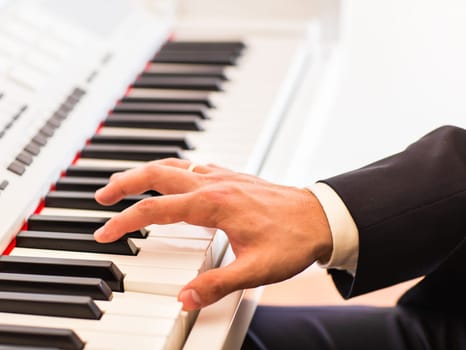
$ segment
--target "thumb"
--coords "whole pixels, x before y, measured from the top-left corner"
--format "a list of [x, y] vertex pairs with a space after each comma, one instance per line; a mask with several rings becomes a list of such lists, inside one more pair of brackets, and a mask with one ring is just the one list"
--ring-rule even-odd
[[201, 274], [186, 285], [178, 294], [178, 300], [183, 303], [183, 309], [186, 311], [192, 311], [209, 305], [217, 301], [226, 295], [236, 290], [245, 288], [254, 287], [253, 282], [253, 274], [250, 267], [243, 264], [237, 260], [226, 266], [210, 270]]

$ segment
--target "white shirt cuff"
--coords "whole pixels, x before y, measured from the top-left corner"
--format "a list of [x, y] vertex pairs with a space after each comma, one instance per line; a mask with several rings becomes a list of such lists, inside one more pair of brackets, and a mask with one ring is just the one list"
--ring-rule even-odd
[[359, 241], [358, 230], [354, 221], [343, 201], [333, 189], [324, 183], [319, 182], [307, 187], [319, 200], [323, 208], [330, 226], [333, 243], [333, 249], [329, 262], [324, 262], [318, 261], [319, 266], [323, 268], [330, 268], [342, 270], [346, 270], [354, 276], [356, 271], [359, 249]]

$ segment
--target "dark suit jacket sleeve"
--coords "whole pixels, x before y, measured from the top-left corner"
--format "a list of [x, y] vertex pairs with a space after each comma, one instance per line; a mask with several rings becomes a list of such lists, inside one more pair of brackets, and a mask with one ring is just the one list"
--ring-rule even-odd
[[354, 277], [343, 271], [329, 270], [341, 294], [347, 298], [417, 277], [432, 274], [439, 270], [444, 270], [454, 278], [464, 280], [466, 263], [465, 256], [466, 214], [466, 130], [450, 126], [445, 126], [431, 132], [400, 153], [379, 161], [357, 170], [322, 181], [332, 187], [344, 201], [356, 223], [359, 231], [359, 253], [357, 269]]

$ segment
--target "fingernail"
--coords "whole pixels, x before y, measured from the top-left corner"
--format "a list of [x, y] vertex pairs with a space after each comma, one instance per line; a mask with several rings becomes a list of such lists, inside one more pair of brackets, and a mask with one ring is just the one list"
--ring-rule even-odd
[[188, 289], [181, 292], [178, 299], [183, 303], [183, 308], [186, 310], [192, 310], [197, 309], [201, 307], [201, 299], [199, 295], [196, 291], [192, 289]]

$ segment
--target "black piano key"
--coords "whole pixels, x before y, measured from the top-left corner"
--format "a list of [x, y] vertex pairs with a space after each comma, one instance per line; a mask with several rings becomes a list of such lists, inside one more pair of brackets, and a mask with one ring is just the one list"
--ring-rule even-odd
[[151, 88], [172, 89], [189, 90], [212, 91], [222, 91], [222, 80], [218, 78], [204, 77], [161, 77], [146, 75], [142, 75], [133, 83], [133, 87], [138, 88]]
[[51, 258], [16, 256], [6, 256], [0, 256], [0, 272], [9, 273], [22, 273], [46, 275], [99, 278], [105, 281], [112, 290], [122, 292], [124, 291], [123, 281], [125, 276], [112, 261], [76, 259]]
[[140, 161], [149, 161], [171, 157], [178, 158], [183, 158], [180, 148], [168, 146], [152, 146], [130, 145], [106, 144], [88, 144], [80, 152], [82, 158], [109, 159], [123, 160]]
[[205, 48], [199, 47], [193, 47], [189, 48], [185, 47], [171, 47], [166, 47], [158, 51], [154, 56], [154, 58], [159, 57], [164, 57], [168, 58], [173, 57], [177, 58], [182, 56], [186, 57], [188, 61], [187, 64], [195, 64], [199, 65], [206, 64], [204, 60], [207, 59], [212, 62], [211, 65], [221, 65], [225, 66], [231, 64], [231, 60], [241, 56], [241, 50], [220, 47], [216, 48], [212, 47]]
[[174, 48], [169, 50], [161, 50], [152, 58], [151, 62], [170, 63], [192, 64], [225, 65], [236, 65], [237, 61], [238, 53], [230, 50], [214, 50], [204, 51], [196, 49], [186, 50], [179, 50]]
[[168, 41], [162, 46], [161, 50], [175, 48], [179, 50], [183, 49], [187, 49], [189, 50], [193, 49], [214, 50], [222, 49], [237, 50], [241, 50], [246, 47], [245, 43], [240, 41], [193, 41], [176, 40], [172, 41]]
[[180, 104], [170, 103], [148, 102], [135, 102], [129, 103], [122, 101], [116, 105], [112, 112], [115, 113], [123, 113], [146, 114], [163, 114], [168, 115], [172, 114], [179, 115], [195, 115], [203, 119], [208, 119], [206, 107], [201, 104]]
[[6, 345], [32, 347], [51, 348], [65, 350], [80, 350], [84, 349], [85, 343], [77, 336], [75, 332], [70, 329], [66, 329], [43, 327], [37, 327], [1, 324], [0, 325], [0, 344]]
[[90, 177], [84, 177], [66, 176], [58, 179], [55, 184], [55, 189], [58, 191], [73, 191], [94, 192], [108, 183], [108, 178]]
[[149, 103], [160, 102], [165, 103], [188, 104], [195, 103], [204, 105], [210, 108], [214, 107], [214, 106], [209, 97], [209, 93], [191, 94], [187, 94], [177, 93], [173, 90], [172, 94], [166, 93], [159, 93], [155, 91], [151, 93], [143, 94], [147, 97], [138, 96], [135, 94], [131, 94], [121, 99], [121, 102], [130, 103]]
[[[90, 177], [85, 177], [67, 176], [65, 177], [60, 177], [55, 184], [55, 189], [58, 191], [69, 191], [90, 192], [94, 192], [104, 186], [108, 183], [108, 178]], [[152, 196], [157, 196], [161, 194], [157, 192], [150, 190], [143, 193]]]
[[191, 150], [194, 148], [191, 144], [185, 137], [181, 136], [143, 136], [121, 135], [108, 135], [98, 134], [93, 136], [90, 140], [90, 144], [117, 144], [140, 145], [146, 145], [169, 146], [178, 147], [187, 150]]
[[149, 129], [163, 129], [172, 130], [195, 131], [202, 131], [203, 129], [200, 122], [200, 118], [196, 116], [192, 116], [156, 115], [145, 115], [123, 114], [115, 114], [111, 113], [106, 119], [103, 124], [104, 126], [113, 127], [138, 128]]
[[[70, 233], [91, 234], [105, 223], [109, 219], [105, 217], [89, 217], [67, 216], [41, 215], [31, 215], [28, 220], [28, 229], [35, 231], [72, 232]], [[145, 238], [149, 232], [143, 228], [139, 230], [127, 233], [124, 237], [139, 238]]]
[[56, 347], [51, 348], [53, 347], [31, 346], [11, 345], [1, 345], [0, 343], [0, 350], [63, 350]]
[[74, 165], [70, 165], [65, 171], [65, 175], [70, 176], [94, 177], [95, 177], [108, 179], [111, 175], [115, 173], [124, 171], [129, 168], [111, 167], [96, 167], [88, 166]]
[[88, 296], [97, 300], [111, 300], [112, 296], [112, 292], [108, 285], [103, 280], [96, 278], [76, 277], [41, 275], [0, 273], [0, 291], [5, 292], [28, 293], [51, 294], [65, 295]]
[[65, 232], [28, 231], [20, 231], [16, 237], [16, 247], [43, 249], [85, 252], [134, 256], [137, 255], [139, 250], [130, 239], [123, 237], [116, 241], [109, 243], [100, 243], [96, 242], [92, 234], [77, 234]]
[[218, 78], [222, 80], [227, 80], [225, 73], [225, 69], [223, 65], [209, 65], [187, 64], [154, 63], [150, 63], [146, 68], [144, 74], [164, 76], [185, 76], [210, 77], [214, 77]]
[[64, 317], [99, 320], [102, 317], [103, 313], [95, 303], [89, 296], [79, 296], [69, 295], [71, 296], [48, 294], [24, 293], [0, 292], [0, 312], [27, 314], [47, 316]]
[[107, 206], [102, 205], [95, 200], [95, 192], [66, 191], [57, 191], [50, 191], [45, 197], [45, 207], [51, 207], [92, 210], [121, 211], [143, 199], [151, 197], [150, 195], [137, 195], [127, 196], [117, 203], [113, 205]]

